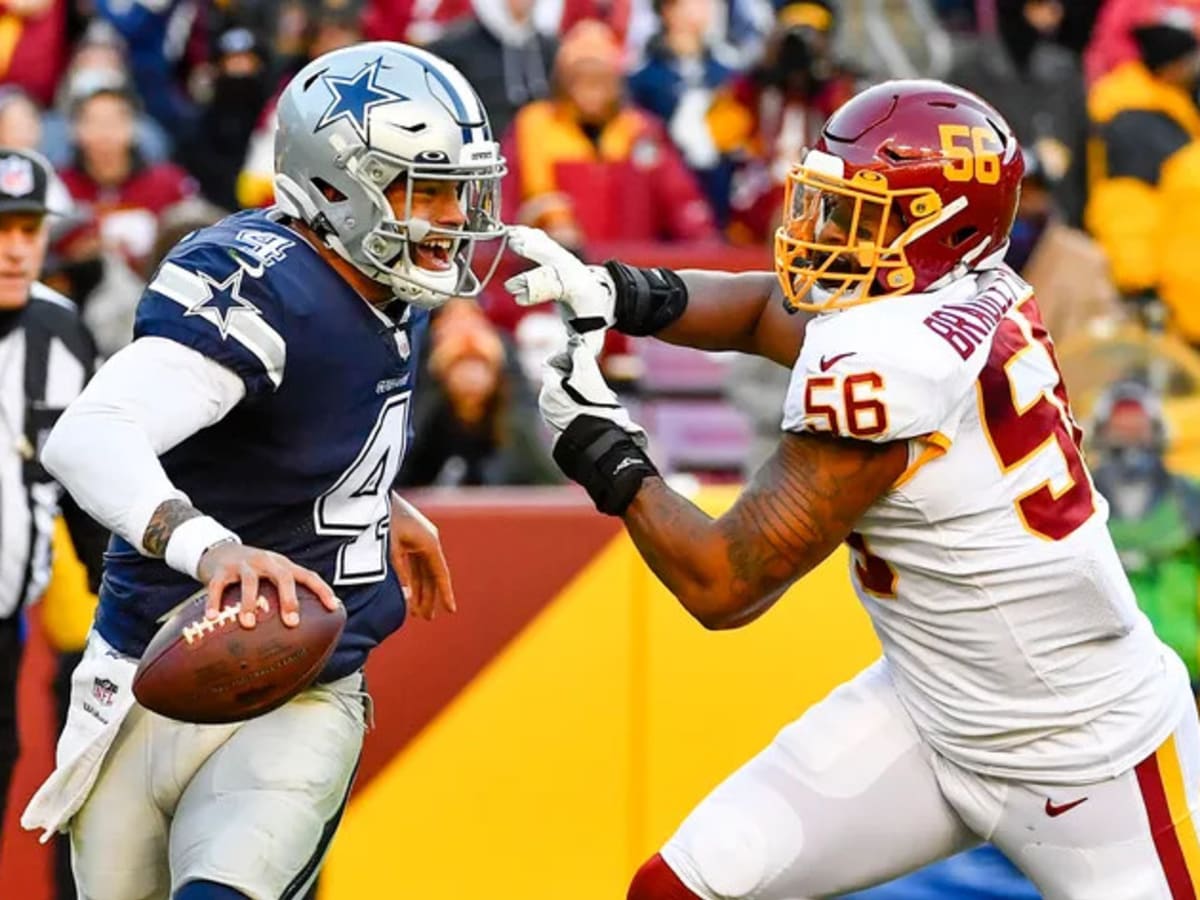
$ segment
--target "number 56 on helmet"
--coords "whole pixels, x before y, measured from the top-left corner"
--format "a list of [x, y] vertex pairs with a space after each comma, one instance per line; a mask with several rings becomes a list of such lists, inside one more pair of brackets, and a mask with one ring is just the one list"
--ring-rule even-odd
[[855, 96], [828, 119], [816, 144], [787, 175], [783, 216], [775, 238], [776, 269], [788, 308], [824, 311], [941, 287], [1004, 249], [1016, 212], [1024, 166], [1019, 146], [1007, 122], [985, 101], [961, 88], [933, 80], [886, 81]]

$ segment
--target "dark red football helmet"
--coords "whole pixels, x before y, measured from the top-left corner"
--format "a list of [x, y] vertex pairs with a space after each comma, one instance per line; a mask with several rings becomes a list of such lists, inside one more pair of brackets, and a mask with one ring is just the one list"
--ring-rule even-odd
[[887, 297], [928, 290], [956, 271], [965, 273], [976, 262], [998, 252], [1006, 241], [1016, 213], [1024, 166], [1019, 146], [1009, 126], [994, 108], [974, 94], [950, 84], [931, 80], [896, 80], [871, 87], [847, 102], [828, 119], [816, 144], [788, 174], [782, 222], [775, 239], [776, 270], [789, 308], [819, 311], [847, 307]]

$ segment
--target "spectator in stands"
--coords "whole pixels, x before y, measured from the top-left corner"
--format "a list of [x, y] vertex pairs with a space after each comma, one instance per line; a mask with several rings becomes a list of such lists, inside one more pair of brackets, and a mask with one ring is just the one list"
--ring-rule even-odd
[[724, 50], [733, 54], [738, 69], [749, 68], [761, 58], [766, 39], [773, 28], [776, 15], [776, 3], [771, 0], [727, 0], [720, 5], [724, 7], [724, 15], [718, 17], [717, 40]]
[[40, 110], [36, 104], [23, 89], [10, 85], [0, 87], [0, 146], [11, 148], [30, 150], [37, 150], [42, 139], [42, 122]]
[[727, 217], [733, 161], [731, 154], [718, 151], [708, 126], [707, 118], [715, 91], [731, 80], [736, 71], [719, 57], [716, 48], [709, 43], [716, 6], [715, 0], [654, 0], [654, 10], [659, 19], [659, 29], [646, 48], [644, 65], [629, 78], [629, 88], [632, 99], [664, 121], [673, 140], [691, 169], [696, 172], [719, 222], [723, 225]]
[[558, 6], [561, 11], [558, 18], [557, 26], [559, 34], [565, 35], [581, 22], [591, 20], [602, 21], [609, 25], [618, 43], [627, 49], [634, 9], [641, 0], [556, 0], [556, 3], [546, 6]]
[[714, 145], [720, 153], [738, 152], [741, 158], [735, 170], [731, 192], [729, 236], [738, 243], [759, 244], [768, 240], [780, 217], [786, 172], [800, 157], [802, 148], [813, 144], [827, 116], [858, 90], [858, 79], [833, 56], [833, 37], [837, 22], [833, 0], [802, 0], [781, 5], [760, 64], [718, 94], [706, 117]]
[[41, 105], [49, 105], [66, 63], [68, 45], [66, 32], [68, 0], [6, 0], [0, 7], [4, 22], [3, 51], [0, 55], [0, 83], [10, 83], [19, 86]]
[[[41, 150], [59, 171], [70, 164], [72, 151], [70, 111], [74, 98], [85, 95], [101, 86], [115, 86], [136, 94], [125, 60], [125, 43], [108, 23], [97, 20], [90, 23], [74, 50], [68, 67], [58, 87], [54, 108], [47, 110], [43, 117], [43, 133]], [[165, 161], [169, 156], [172, 142], [162, 127], [139, 108], [135, 127], [139, 152], [147, 163]]]
[[99, 225], [93, 210], [83, 205], [53, 220], [50, 229], [50, 243], [43, 269], [43, 282], [76, 302], [84, 323], [96, 344], [99, 357], [109, 357], [132, 339], [134, 311], [145, 281], [134, 273], [123, 255], [105, 247], [101, 241]]
[[1105, 0], [1096, 19], [1084, 57], [1086, 79], [1089, 86], [1123, 63], [1139, 59], [1139, 49], [1133, 35], [1134, 28], [1161, 18], [1173, 9], [1189, 12], [1193, 18], [1200, 18], [1200, 0]]
[[199, 62], [188, 55], [197, 25], [197, 8], [193, 0], [160, 0], [132, 3], [127, 0], [93, 0], [98, 17], [110, 24], [125, 41], [128, 66], [136, 92], [147, 113], [171, 134], [194, 118], [195, 110], [185, 88], [189, 62]]
[[1166, 427], [1158, 400], [1144, 384], [1131, 380], [1114, 385], [1098, 401], [1093, 414], [1092, 442], [1097, 464], [1093, 466], [1094, 483], [1110, 505], [1109, 528], [1139, 604], [1153, 624], [1158, 635], [1180, 655], [1189, 670], [1195, 692], [1200, 679], [1200, 483], [1171, 472], [1165, 463]]
[[1088, 154], [1096, 162], [1085, 223], [1107, 253], [1118, 289], [1130, 298], [1157, 295], [1167, 306], [1171, 325], [1187, 340], [1200, 344], [1200, 275], [1193, 262], [1200, 233], [1200, 115], [1194, 95], [1200, 76], [1200, 51], [1191, 20], [1173, 15], [1134, 30], [1140, 57], [1121, 64], [1092, 87], [1087, 105], [1095, 127], [1095, 152]]
[[[707, 39], [712, 46], [717, 47], [724, 62], [732, 68], [741, 69], [751, 66], [760, 58], [765, 38], [773, 27], [776, 7], [774, 0], [713, 0], [713, 16]], [[646, 48], [662, 27], [655, 0], [634, 0], [630, 5], [628, 25], [625, 32], [624, 43], [631, 60], [636, 60], [639, 65], [644, 61]]]
[[716, 237], [714, 219], [696, 181], [658, 121], [623, 98], [622, 51], [612, 30], [603, 22], [588, 20], [576, 24], [564, 37], [555, 64], [554, 98], [529, 104], [518, 112], [505, 142], [505, 154], [511, 165], [505, 189], [506, 220], [543, 227], [566, 246], [579, 248], [586, 242], [607, 241], [702, 240]]
[[322, 54], [363, 40], [362, 8], [359, 0], [320, 0], [315, 8], [302, 7], [281, 17], [281, 27], [291, 30], [298, 26], [303, 28], [304, 38], [291, 47], [292, 36], [287, 37], [289, 56], [281, 62], [277, 59], [275, 71], [279, 78], [276, 92], [260, 111], [249, 137], [244, 159], [236, 179], [235, 196], [236, 206], [248, 208], [269, 206], [273, 201], [274, 141], [277, 124], [275, 109], [279, 94], [295, 72], [310, 60]]
[[237, 207], [236, 184], [252, 134], [271, 92], [266, 62], [256, 36], [247, 29], [238, 27], [222, 34], [216, 42], [215, 76], [211, 98], [203, 106], [192, 135], [178, 147], [177, 158], [197, 180], [201, 193], [213, 203], [228, 209]]
[[935, 0], [934, 7], [937, 14], [943, 25], [947, 28], [954, 31], [968, 32], [973, 31], [977, 28], [977, 13], [975, 0]]
[[42, 118], [39, 106], [23, 89], [15, 85], [0, 85], [0, 146], [23, 149], [37, 150], [42, 138]]
[[561, 479], [547, 449], [547, 442], [529, 385], [496, 331], [472, 302], [454, 299], [437, 314], [431, 327], [425, 371], [428, 381], [413, 410], [413, 436], [398, 482], [406, 486], [438, 485], [453, 486], [557, 484]]
[[273, 202], [274, 194], [273, 178], [274, 170], [274, 139], [277, 128], [276, 101], [274, 97], [260, 116], [248, 142], [245, 159], [237, 176], [235, 192], [237, 208], [258, 208], [268, 206]]
[[1063, 0], [997, 0], [999, 35], [982, 35], [975, 41], [964, 41], [948, 79], [984, 96], [1007, 119], [1023, 146], [1036, 148], [1045, 178], [1051, 185], [1060, 214], [1074, 227], [1082, 223], [1086, 190], [1086, 147], [1088, 124], [1082, 71], [1078, 56], [1054, 42], [1066, 12]]
[[440, 39], [429, 46], [430, 50], [457, 67], [476, 89], [488, 112], [493, 132], [499, 136], [504, 134], [517, 110], [528, 103], [546, 98], [549, 94], [550, 76], [557, 42], [536, 32], [532, 16], [534, 0], [472, 0], [474, 15], [450, 27]]
[[258, 44], [267, 56], [273, 55], [276, 39], [285, 24], [283, 20], [290, 12], [291, 7], [297, 5], [297, 0], [216, 0], [205, 10], [204, 19], [206, 35], [219, 36], [236, 28], [245, 28], [252, 32]]
[[103, 264], [98, 225], [91, 209], [75, 208], [67, 214], [55, 217], [50, 224], [48, 248], [42, 270], [41, 281], [49, 287], [74, 301], [81, 311], [103, 276]]
[[364, 38], [362, 15], [362, 0], [319, 0], [309, 19], [310, 35], [307, 50], [309, 59], [313, 59], [326, 53], [361, 42]]
[[97, 216], [103, 246], [124, 256], [134, 270], [145, 276], [143, 264], [154, 245], [160, 214], [170, 206], [197, 193], [195, 182], [184, 170], [171, 163], [146, 164], [140, 156], [135, 141], [134, 128], [136, 100], [120, 86], [101, 87], [76, 99], [71, 112], [75, 157], [73, 165], [60, 174], [75, 201], [91, 208]]
[[392, 40], [421, 45], [427, 45], [440, 38], [449, 24], [472, 15], [471, 0], [368, 0], [364, 16], [364, 30], [368, 40]]
[[1108, 260], [1103, 251], [1090, 236], [1066, 223], [1055, 202], [1051, 183], [1035, 150], [1025, 150], [1025, 172], [1017, 215], [1005, 261], [1033, 286], [1044, 321], [1051, 334], [1061, 340], [1099, 320], [1115, 320], [1123, 314], [1119, 294], [1109, 272]]
[[1065, 13], [1062, 23], [1055, 37], [1056, 42], [1068, 49], [1077, 57], [1081, 59], [1090, 42], [1098, 15], [1102, 7], [1106, 5], [1106, 0], [1063, 0]]

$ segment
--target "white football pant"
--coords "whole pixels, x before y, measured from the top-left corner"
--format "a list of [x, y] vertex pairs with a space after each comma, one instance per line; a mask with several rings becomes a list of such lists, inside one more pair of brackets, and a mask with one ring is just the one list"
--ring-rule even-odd
[[1106, 781], [1076, 786], [1009, 782], [965, 770], [935, 753], [920, 737], [893, 690], [886, 662], [880, 661], [830, 694], [703, 800], [660, 853], [690, 890], [707, 900], [812, 900], [880, 884], [985, 840], [993, 842], [1036, 884], [1045, 900], [1176, 900], [1200, 896], [1200, 845], [1197, 841], [1196, 813], [1200, 799], [1200, 729], [1190, 695], [1180, 697], [1180, 724], [1158, 751], [1133, 769]]
[[310, 689], [276, 710], [246, 722], [228, 725], [187, 725], [158, 715], [135, 703], [108, 752], [90, 796], [69, 825], [76, 889], [81, 900], [146, 900], [166, 898], [188, 881], [205, 879], [232, 886], [255, 900], [276, 900], [301, 896], [312, 884], [344, 808], [360, 753], [366, 718], [361, 672]]

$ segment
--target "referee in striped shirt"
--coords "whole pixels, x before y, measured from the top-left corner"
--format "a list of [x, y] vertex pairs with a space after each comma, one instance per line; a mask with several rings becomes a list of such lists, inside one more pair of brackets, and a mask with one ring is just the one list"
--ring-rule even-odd
[[[18, 750], [16, 691], [22, 641], [20, 626], [22, 607], [42, 594], [50, 574], [50, 533], [60, 506], [60, 489], [37, 462], [37, 449], [63, 408], [78, 395], [92, 372], [95, 350], [72, 302], [37, 282], [48, 243], [48, 196], [57, 184], [51, 165], [37, 153], [0, 148], [0, 839], [10, 781]], [[68, 503], [62, 509], [82, 560], [95, 559], [98, 544], [102, 549], [103, 533], [76, 507]]]

